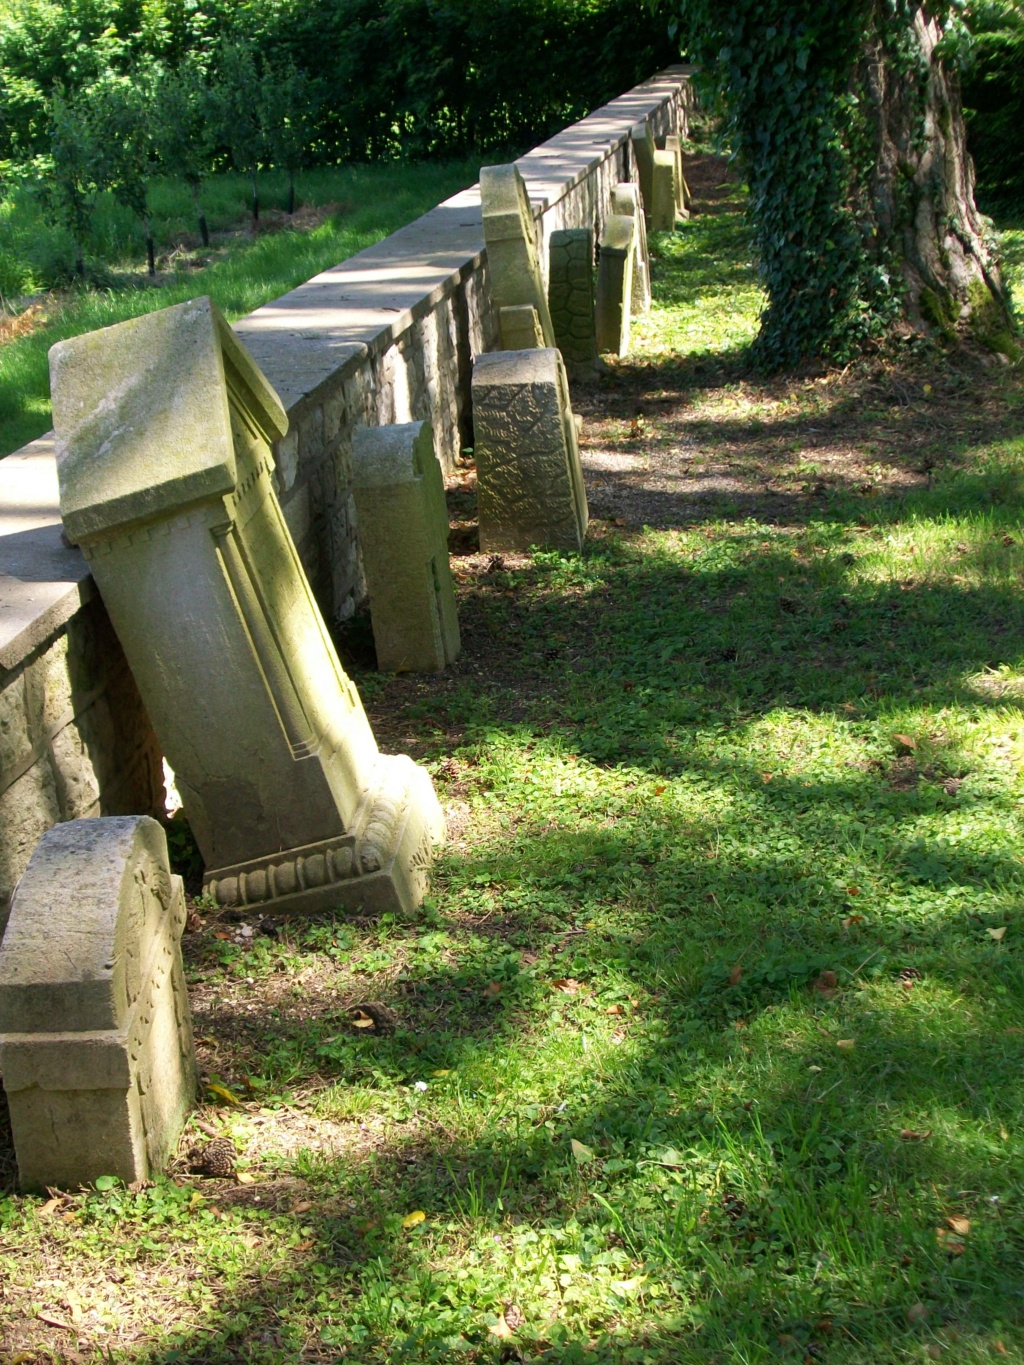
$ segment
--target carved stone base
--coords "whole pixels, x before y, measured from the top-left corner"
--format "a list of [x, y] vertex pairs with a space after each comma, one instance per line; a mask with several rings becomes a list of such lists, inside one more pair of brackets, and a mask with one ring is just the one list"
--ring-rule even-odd
[[270, 914], [310, 914], [341, 910], [371, 914], [413, 911], [424, 899], [434, 848], [444, 841], [444, 817], [428, 774], [405, 756], [381, 757], [376, 771], [380, 782], [361, 807], [351, 833], [304, 847], [289, 849], [244, 863], [207, 871], [203, 890], [222, 906]]

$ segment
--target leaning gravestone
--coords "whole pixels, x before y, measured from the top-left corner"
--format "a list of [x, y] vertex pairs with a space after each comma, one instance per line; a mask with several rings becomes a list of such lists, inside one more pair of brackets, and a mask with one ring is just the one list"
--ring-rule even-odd
[[276, 912], [354, 909], [376, 912], [410, 908], [422, 899], [432, 846], [442, 837], [442, 815], [428, 775], [407, 758], [380, 755], [360, 700], [338, 659], [302, 569], [274, 492], [271, 442], [285, 434], [288, 420], [275, 393], [212, 303], [203, 298], [57, 344], [50, 354], [61, 508], [67, 532], [85, 554], [178, 785], [192, 829], [206, 864], [205, 889], [219, 904]]
[[665, 151], [671, 153], [675, 161], [675, 173], [676, 207], [677, 216], [685, 218], [689, 216], [690, 202], [690, 193], [685, 177], [683, 160], [682, 139], [677, 135], [668, 135], [658, 141], [658, 146]]
[[9, 1104], [21, 1186], [73, 1188], [109, 1174], [128, 1182], [147, 1179], [162, 1169], [176, 1142], [195, 1091], [195, 1068], [189, 1006], [182, 968], [180, 940], [186, 917], [181, 879], [170, 874], [165, 836], [160, 824], [146, 816], [80, 819], [54, 826], [42, 837], [16, 890], [0, 953], [0, 1067]]
[[549, 241], [549, 303], [556, 343], [562, 354], [570, 378], [593, 375], [599, 367], [595, 328], [594, 269], [594, 236], [591, 228], [575, 228], [553, 231]]
[[610, 215], [605, 219], [599, 249], [596, 318], [597, 343], [600, 351], [625, 356], [629, 351], [632, 296], [632, 279], [636, 237], [636, 216]]
[[481, 209], [492, 301], [498, 315], [502, 350], [517, 349], [510, 343], [522, 337], [521, 327], [507, 328], [512, 319], [504, 317], [505, 309], [526, 306], [535, 308], [544, 347], [556, 344], [538, 256], [535, 222], [529, 198], [520, 172], [514, 164], [482, 167], [480, 175]]
[[612, 188], [610, 212], [614, 215], [633, 216], [635, 224], [631, 306], [632, 316], [638, 316], [647, 311], [651, 305], [650, 261], [645, 222], [637, 186], [631, 183], [623, 183]]
[[574, 551], [582, 549], [588, 518], [575, 421], [571, 411], [564, 364], [557, 348], [495, 353], [481, 355], [475, 363], [472, 384], [481, 550], [492, 553], [525, 551], [535, 546]]
[[353, 441], [353, 477], [359, 541], [369, 596], [378, 666], [385, 671], [440, 672], [457, 657], [461, 645], [448, 554], [448, 517], [441, 469], [435, 454], [431, 425], [425, 421], [408, 424], [356, 429]]
[[652, 132], [645, 121], [633, 126], [630, 136], [636, 162], [647, 227], [648, 232], [670, 231], [674, 228], [676, 213], [676, 159], [674, 153], [656, 148]]

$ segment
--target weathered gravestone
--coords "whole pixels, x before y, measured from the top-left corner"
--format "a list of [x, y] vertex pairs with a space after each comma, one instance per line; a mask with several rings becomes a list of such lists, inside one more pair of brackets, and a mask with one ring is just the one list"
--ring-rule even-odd
[[435, 454], [430, 423], [417, 423], [357, 429], [353, 440], [353, 471], [359, 542], [368, 588], [378, 666], [385, 671], [441, 671], [457, 657], [461, 645], [447, 546], [448, 520], [442, 472]]
[[492, 300], [498, 315], [502, 350], [517, 349], [511, 343], [522, 338], [522, 319], [505, 313], [506, 309], [527, 306], [536, 310], [543, 346], [555, 346], [555, 339], [538, 254], [535, 222], [529, 198], [520, 172], [514, 164], [482, 167], [480, 175], [481, 209]]
[[641, 121], [631, 128], [631, 141], [636, 162], [647, 227], [648, 232], [670, 231], [674, 228], [676, 213], [676, 158], [672, 152], [657, 149], [649, 125]]
[[503, 349], [531, 349], [543, 347], [545, 343], [542, 326], [536, 308], [531, 305], [515, 305], [503, 307], [499, 311], [499, 328]]
[[205, 889], [219, 904], [281, 912], [347, 908], [380, 911], [409, 908], [421, 899], [433, 845], [443, 836], [441, 812], [428, 775], [407, 758], [380, 755], [356, 690], [342, 669], [308, 585], [274, 492], [271, 442], [285, 433], [288, 420], [272, 388], [210, 301], [203, 298], [58, 344], [50, 353], [62, 516], [69, 535], [84, 551], [176, 780], [206, 867]]
[[632, 280], [636, 235], [636, 217], [624, 215], [609, 215], [605, 220], [600, 240], [598, 270], [596, 318], [597, 343], [600, 351], [623, 356], [628, 353], [630, 338], [630, 323], [632, 300]]
[[612, 215], [633, 216], [635, 224], [631, 309], [633, 317], [648, 311], [651, 302], [650, 261], [645, 222], [638, 187], [631, 183], [623, 183], [612, 188], [610, 211]]
[[52, 826], [39, 843], [17, 888], [0, 952], [0, 1067], [9, 1104], [21, 1186], [72, 1188], [110, 1174], [127, 1182], [146, 1179], [161, 1169], [174, 1147], [195, 1092], [195, 1067], [189, 1007], [179, 949], [186, 911], [180, 878], [170, 875], [164, 831], [149, 817], [113, 817], [77, 820]]
[[656, 145], [661, 149], [672, 154], [675, 161], [675, 173], [676, 207], [677, 216], [685, 218], [689, 216], [690, 202], [690, 195], [688, 186], [685, 178], [682, 145], [682, 138], [677, 135], [668, 135], [658, 140]]
[[574, 228], [554, 231], [549, 239], [549, 273], [548, 296], [556, 343], [561, 352], [570, 378], [593, 375], [599, 367], [595, 327], [594, 269], [594, 236], [591, 228]]
[[571, 411], [564, 364], [557, 348], [496, 353], [479, 356], [474, 367], [472, 386], [481, 550], [494, 553], [523, 551], [535, 546], [577, 551], [582, 548], [588, 517], [575, 421]]

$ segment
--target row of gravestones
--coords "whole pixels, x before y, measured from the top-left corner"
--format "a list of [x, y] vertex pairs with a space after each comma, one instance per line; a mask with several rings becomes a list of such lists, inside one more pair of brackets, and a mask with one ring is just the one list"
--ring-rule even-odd
[[[406, 757], [380, 755], [359, 696], [343, 670], [306, 579], [274, 493], [272, 445], [288, 428], [278, 397], [210, 300], [200, 299], [60, 343], [50, 353], [62, 519], [66, 534], [85, 554], [168, 761], [205, 863], [204, 892], [222, 907], [280, 913], [356, 908], [373, 913], [408, 911], [420, 903], [444, 819], [428, 774]], [[23, 1188], [76, 1186], [110, 1173], [129, 1182], [147, 1178], [166, 1163], [195, 1095], [196, 1071], [180, 946], [186, 911], [181, 881], [171, 873], [162, 826], [146, 816], [71, 821], [46, 832], [16, 890], [0, 951], [0, 1061]], [[644, 215], [662, 175], [668, 227], [682, 207], [679, 148], [654, 149], [644, 124], [633, 140], [650, 153], [654, 189], [644, 193], [644, 156], [638, 151], [642, 205], [632, 185], [618, 187], [602, 236], [595, 322], [591, 233], [555, 233], [552, 240], [552, 310], [542, 284], [531, 205], [515, 166], [484, 168], [480, 187], [491, 285], [503, 349], [477, 358], [472, 381], [482, 550], [580, 549], [586, 529], [587, 507], [562, 349], [573, 368], [595, 363], [602, 335], [623, 336], [631, 312], [650, 300]], [[448, 558], [444, 487], [428, 424], [357, 431], [354, 447], [356, 507], [380, 668], [441, 669], [458, 654], [459, 636]], [[552, 316], [573, 323], [560, 335]]]

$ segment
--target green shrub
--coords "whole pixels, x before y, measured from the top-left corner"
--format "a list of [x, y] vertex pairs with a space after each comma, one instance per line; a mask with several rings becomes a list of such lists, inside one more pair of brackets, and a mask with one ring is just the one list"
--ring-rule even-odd
[[979, 194], [983, 204], [1024, 206], [1024, 137], [1020, 134], [1024, 119], [1024, 7], [1019, 0], [983, 0], [973, 6], [968, 19], [970, 38], [963, 88], [970, 147], [977, 169]]

